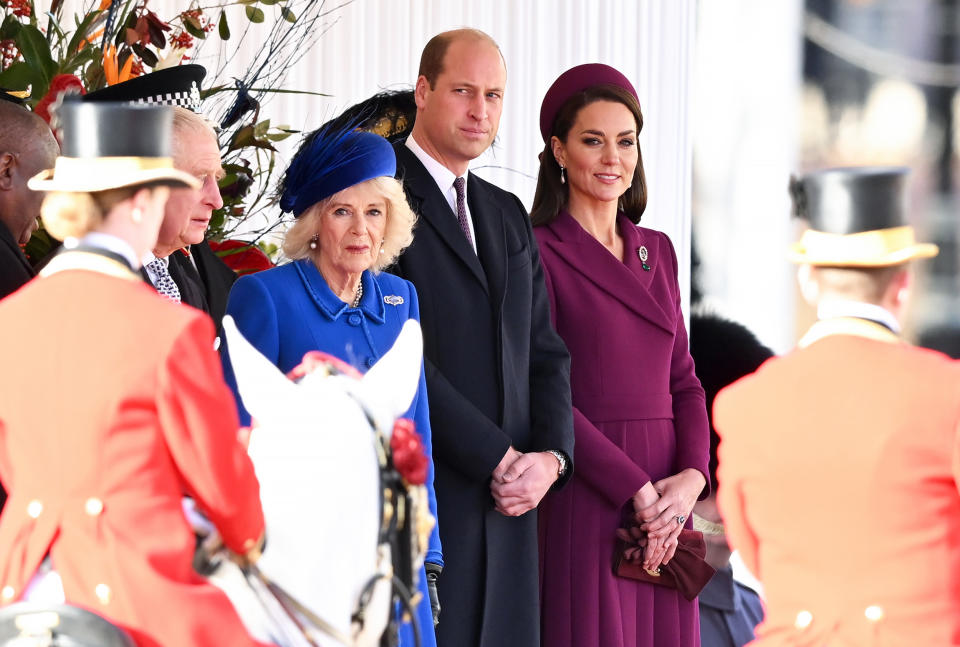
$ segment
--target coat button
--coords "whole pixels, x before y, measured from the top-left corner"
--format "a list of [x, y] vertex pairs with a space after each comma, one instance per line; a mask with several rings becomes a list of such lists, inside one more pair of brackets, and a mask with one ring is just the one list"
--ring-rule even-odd
[[366, 364], [368, 368], [372, 368], [377, 362], [376, 358], [371, 356], [366, 359]]
[[884, 611], [880, 606], [876, 605], [870, 605], [865, 609], [864, 614], [868, 621], [873, 622], [878, 622], [883, 619], [884, 615]]
[[36, 519], [42, 514], [43, 510], [43, 505], [41, 501], [34, 499], [29, 502], [27, 506], [27, 513], [31, 518]]
[[813, 620], [813, 615], [810, 611], [803, 610], [797, 613], [795, 624], [795, 628], [800, 629], [804, 629], [808, 627], [812, 624]]
[[104, 505], [101, 499], [94, 497], [89, 497], [85, 503], [85, 511], [88, 516], [98, 516], [103, 511]]
[[357, 313], [354, 313], [349, 316], [348, 321], [351, 324], [349, 325], [358, 326], [361, 324], [362, 319], [361, 315]]
[[103, 583], [101, 583], [96, 585], [95, 589], [95, 593], [100, 603], [105, 605], [109, 604], [111, 595], [111, 590], [109, 586]]
[[9, 585], [5, 585], [0, 593], [0, 597], [5, 601], [11, 601], [15, 596], [15, 589]]

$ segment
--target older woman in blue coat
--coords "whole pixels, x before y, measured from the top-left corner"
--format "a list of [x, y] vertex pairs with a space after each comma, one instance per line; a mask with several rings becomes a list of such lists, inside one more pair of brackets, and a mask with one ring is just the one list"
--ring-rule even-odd
[[[294, 213], [296, 220], [285, 236], [283, 251], [294, 262], [240, 278], [231, 289], [227, 309], [246, 338], [285, 373], [300, 364], [305, 353], [316, 350], [335, 355], [364, 372], [390, 349], [407, 319], [419, 320], [418, 298], [412, 283], [379, 270], [390, 265], [411, 241], [415, 217], [406, 202], [401, 184], [395, 178], [395, 155], [389, 143], [378, 135], [326, 126], [308, 136], [288, 168], [281, 189], [281, 209]], [[437, 517], [427, 393], [422, 369], [418, 393], [406, 415], [413, 420], [431, 459], [427, 484], [431, 514]], [[435, 647], [434, 618], [426, 573], [421, 569], [419, 581], [423, 597], [416, 610], [424, 647]], [[432, 586], [443, 565], [438, 527], [434, 525], [425, 559]], [[224, 356], [225, 377], [236, 395], [236, 382], [226, 352]], [[413, 633], [408, 624], [401, 627], [401, 646], [413, 646]], [[249, 425], [249, 416], [237, 398], [241, 421]]]

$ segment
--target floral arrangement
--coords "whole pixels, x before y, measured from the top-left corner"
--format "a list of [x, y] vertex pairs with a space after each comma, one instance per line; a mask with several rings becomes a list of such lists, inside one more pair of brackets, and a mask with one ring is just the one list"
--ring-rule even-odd
[[[267, 219], [265, 211], [276, 203], [271, 191], [276, 162], [274, 144], [297, 131], [260, 118], [261, 103], [271, 93], [299, 91], [281, 89], [286, 71], [304, 55], [323, 32], [321, 20], [339, 7], [326, 11], [324, 0], [237, 0], [204, 4], [191, 0], [183, 11], [165, 20], [150, 8], [150, 0], [86, 0], [84, 9], [71, 16], [64, 13], [64, 0], [50, 0], [48, 8], [36, 0], [0, 0], [0, 88], [19, 92], [29, 107], [50, 123], [50, 108], [64, 92], [84, 93], [197, 58], [208, 41], [231, 41], [229, 48], [223, 46], [215, 70], [208, 66], [203, 113], [220, 124], [219, 138], [226, 176], [219, 184], [225, 206], [214, 213], [207, 236], [217, 242], [244, 230], [268, 256], [276, 255], [277, 248], [260, 240], [281, 223], [279, 218]], [[222, 82], [227, 65], [249, 36], [251, 26], [262, 24], [269, 31], [265, 40], [257, 34], [256, 56], [241, 79]], [[26, 248], [30, 258], [41, 258], [51, 246], [51, 240], [41, 230]], [[235, 35], [231, 19], [243, 22]], [[238, 249], [231, 247], [227, 251], [239, 258]]]
[[[52, 92], [74, 87], [90, 91], [128, 80], [152, 69], [162, 69], [189, 59], [187, 52], [193, 48], [197, 39], [205, 39], [215, 26], [205, 11], [194, 4], [170, 20], [164, 21], [148, 7], [149, 1], [100, 0], [96, 6], [74, 17], [74, 25], [68, 25], [63, 14], [64, 0], [52, 0], [46, 12], [33, 0], [2, 0], [4, 14], [0, 29], [0, 86], [16, 90], [30, 90], [28, 104], [34, 108]], [[219, 6], [221, 23], [220, 36], [229, 38], [229, 26], [226, 20], [225, 6]], [[74, 80], [62, 79], [55, 85], [53, 80], [62, 75], [73, 76]]]

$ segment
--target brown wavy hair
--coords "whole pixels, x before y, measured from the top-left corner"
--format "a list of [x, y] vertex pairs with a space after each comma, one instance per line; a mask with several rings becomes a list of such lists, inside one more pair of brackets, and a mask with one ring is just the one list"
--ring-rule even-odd
[[[572, 95], [561, 107], [551, 129], [551, 140], [553, 135], [565, 143], [580, 111], [588, 105], [598, 101], [612, 101], [626, 106], [635, 117], [638, 135], [642, 129], [643, 119], [639, 103], [628, 91], [613, 85], [597, 85]], [[569, 185], [560, 182], [560, 167], [554, 155], [549, 138], [540, 157], [540, 167], [531, 214], [532, 224], [536, 226], [550, 223], [567, 204]], [[631, 185], [620, 199], [620, 208], [634, 224], [639, 223], [646, 206], [647, 190], [643, 165], [638, 142], [638, 159]]]

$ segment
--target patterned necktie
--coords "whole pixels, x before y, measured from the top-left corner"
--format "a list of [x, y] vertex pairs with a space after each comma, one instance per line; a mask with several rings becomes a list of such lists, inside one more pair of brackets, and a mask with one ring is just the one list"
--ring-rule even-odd
[[456, 191], [457, 205], [457, 217], [460, 227], [472, 248], [473, 240], [471, 233], [466, 211], [465, 196], [465, 177], [457, 177], [453, 184]]
[[170, 274], [166, 263], [161, 259], [157, 258], [145, 265], [156, 278], [156, 282], [155, 286], [158, 292], [172, 301], [177, 303], [181, 303], [181, 297], [179, 289]]

